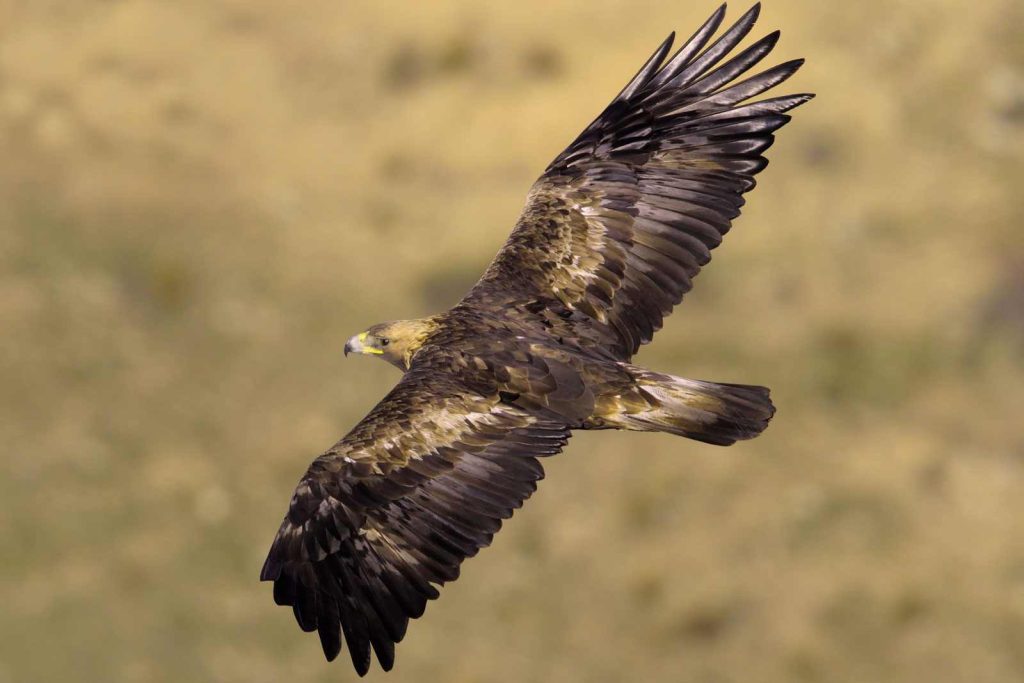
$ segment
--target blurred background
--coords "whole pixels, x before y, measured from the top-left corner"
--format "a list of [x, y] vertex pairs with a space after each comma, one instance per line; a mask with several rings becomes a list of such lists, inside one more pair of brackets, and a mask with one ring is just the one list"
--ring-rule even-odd
[[[507, 237], [533, 179], [611, 98], [671, 29], [687, 36], [714, 8], [713, 2], [365, 2], [2, 0], [0, 18], [0, 430], [5, 452], [0, 488], [0, 681], [333, 681], [354, 679], [347, 656], [328, 666], [315, 637], [302, 634], [257, 574], [295, 483], [313, 457], [347, 431], [399, 377], [384, 363], [342, 357], [344, 339], [375, 322], [436, 312], [456, 302]], [[999, 682], [1024, 681], [1024, 9], [1018, 0], [832, 3], [769, 0], [755, 34], [784, 29], [772, 62], [806, 56], [807, 67], [777, 92], [818, 92], [781, 133], [746, 211], [688, 298], [638, 362], [687, 377], [770, 385], [780, 412], [764, 437], [726, 450], [661, 435], [582, 433], [553, 461], [538, 493], [410, 629], [389, 681]]]

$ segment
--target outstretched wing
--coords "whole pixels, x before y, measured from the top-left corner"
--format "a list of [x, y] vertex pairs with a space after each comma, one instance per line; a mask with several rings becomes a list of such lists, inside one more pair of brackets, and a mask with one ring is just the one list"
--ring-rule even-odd
[[531, 495], [544, 472], [537, 458], [560, 452], [570, 435], [567, 426], [556, 419], [534, 416], [503, 402], [494, 386], [472, 386], [437, 368], [427, 365], [413, 368], [351, 433], [314, 461], [298, 485], [262, 571], [261, 580], [274, 581], [275, 602], [291, 606], [302, 630], [317, 630], [327, 659], [334, 660], [345, 641], [357, 672], [362, 676], [369, 670], [371, 646], [385, 671], [393, 666], [394, 644], [403, 639], [409, 619], [421, 616], [427, 600], [438, 597], [437, 587], [458, 577], [461, 562], [489, 544], [502, 522]]
[[602, 114], [550, 165], [531, 190], [526, 207], [508, 241], [464, 303], [477, 306], [502, 306], [515, 299], [556, 300], [584, 317], [589, 328], [602, 329], [601, 342], [622, 358], [628, 358], [647, 342], [691, 286], [691, 282], [730, 227], [744, 201], [742, 195], [754, 186], [754, 176], [768, 164], [762, 153], [773, 143], [773, 132], [790, 120], [785, 112], [812, 98], [806, 93], [741, 104], [789, 78], [803, 60], [788, 61], [737, 83], [736, 79], [760, 62], [774, 48], [779, 32], [769, 34], [726, 62], [721, 60], [747, 35], [759, 14], [757, 4], [705, 50], [724, 15], [724, 5], [666, 62], [673, 36], [662, 45]]

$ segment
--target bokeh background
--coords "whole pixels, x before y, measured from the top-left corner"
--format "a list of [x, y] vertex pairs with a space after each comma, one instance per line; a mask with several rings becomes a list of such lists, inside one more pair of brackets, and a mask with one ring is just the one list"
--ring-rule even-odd
[[[399, 376], [383, 363], [341, 357], [343, 340], [374, 322], [435, 312], [456, 302], [504, 240], [536, 175], [604, 105], [672, 28], [687, 36], [712, 10], [712, 2], [454, 2], [3, 0], [0, 16], [0, 476], [0, 681], [334, 681], [354, 679], [345, 655], [331, 666], [256, 577], [294, 485], [310, 460], [365, 414]], [[775, 61], [804, 55], [809, 63], [783, 90], [819, 93], [782, 132], [742, 218], [683, 305], [638, 361], [678, 375], [771, 386], [780, 412], [764, 437], [726, 450], [661, 435], [582, 433], [554, 460], [538, 493], [411, 628], [389, 681], [1007, 682], [1024, 679], [1024, 7], [1018, 0], [831, 3], [770, 0], [757, 30], [784, 29]]]

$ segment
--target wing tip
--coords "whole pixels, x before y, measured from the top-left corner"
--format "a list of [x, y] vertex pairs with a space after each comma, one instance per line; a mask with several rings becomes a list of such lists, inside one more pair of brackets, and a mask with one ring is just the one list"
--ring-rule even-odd
[[388, 653], [384, 654], [375, 649], [378, 663], [384, 672], [388, 672], [392, 670], [394, 666], [394, 653], [392, 648]]
[[784, 109], [780, 109], [780, 112], [787, 112], [812, 100], [816, 97], [816, 93], [799, 93], [786, 97], [787, 101]]
[[618, 95], [614, 98], [613, 102], [628, 100], [643, 89], [657, 74], [664, 62], [666, 57], [670, 51], [675, 39], [675, 31], [671, 31], [668, 36], [658, 47]]
[[735, 25], [737, 26], [744, 25], [748, 27], [752, 26], [758, 19], [762, 8], [760, 0], [753, 4], [737, 21]]
[[366, 657], [359, 660], [353, 652], [352, 659], [353, 667], [360, 678], [364, 677], [368, 674], [370, 667], [369, 653], [367, 653]]

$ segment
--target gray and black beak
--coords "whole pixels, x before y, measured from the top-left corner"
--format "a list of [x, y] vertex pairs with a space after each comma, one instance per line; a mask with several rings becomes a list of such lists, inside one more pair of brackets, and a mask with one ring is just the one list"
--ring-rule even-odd
[[347, 356], [351, 353], [361, 353], [363, 348], [362, 342], [358, 335], [348, 339], [344, 346], [344, 355]]

